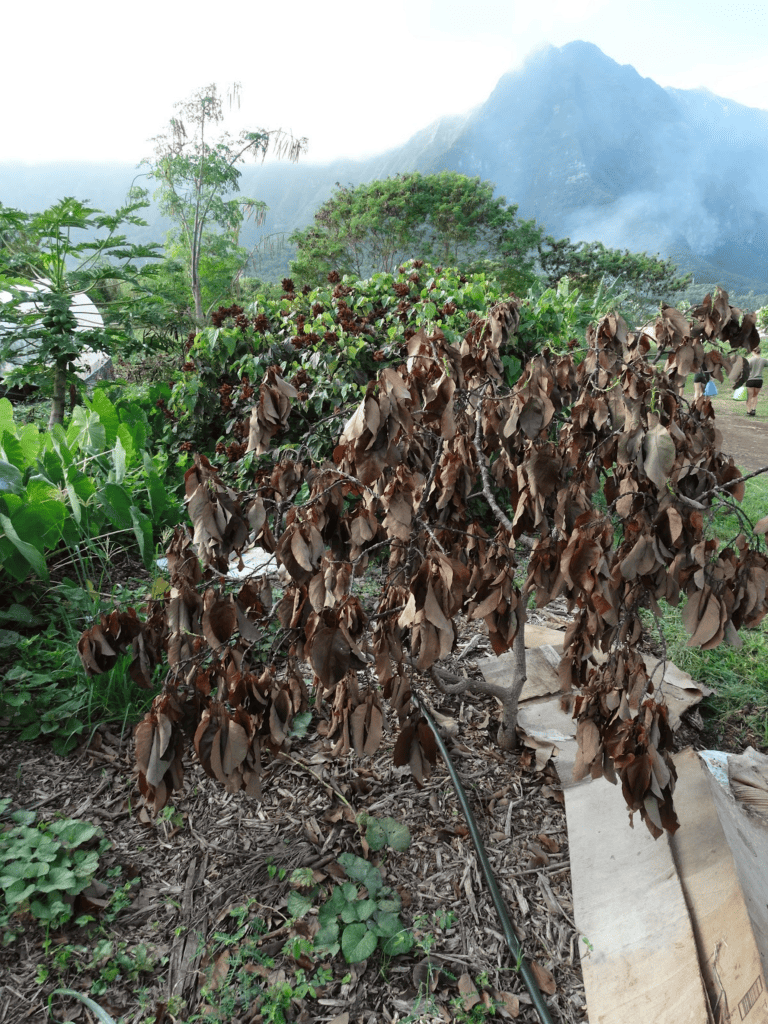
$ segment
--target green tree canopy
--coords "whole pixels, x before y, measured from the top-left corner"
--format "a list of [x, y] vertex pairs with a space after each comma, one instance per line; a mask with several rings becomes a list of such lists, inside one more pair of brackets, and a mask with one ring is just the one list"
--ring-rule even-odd
[[364, 277], [375, 272], [392, 273], [401, 261], [413, 257], [471, 270], [489, 261], [513, 268], [516, 287], [524, 287], [533, 277], [535, 258], [542, 231], [533, 221], [521, 221], [517, 216], [517, 206], [509, 206], [505, 197], [493, 197], [494, 184], [446, 170], [429, 176], [414, 172], [353, 187], [340, 186], [316, 214], [312, 225], [291, 235], [290, 241], [298, 246], [298, 255], [291, 265], [292, 275], [308, 283], [317, 283], [333, 270]]
[[[171, 119], [168, 130], [155, 138], [155, 156], [143, 162], [159, 186], [156, 194], [162, 212], [175, 222], [169, 240], [170, 247], [182, 250], [193, 302], [196, 323], [203, 324], [207, 312], [204, 302], [204, 282], [201, 267], [206, 249], [212, 247], [214, 235], [221, 236], [216, 243], [219, 257], [239, 264], [238, 274], [249, 254], [239, 247], [239, 234], [244, 219], [249, 215], [262, 224], [267, 208], [263, 202], [239, 195], [240, 164], [247, 155], [264, 158], [270, 149], [277, 155], [296, 161], [306, 145], [306, 138], [296, 139], [280, 131], [245, 130], [233, 138], [226, 131], [212, 138], [212, 132], [224, 121], [223, 99], [213, 84], [194, 93], [190, 99], [177, 104], [179, 116]], [[235, 85], [230, 96], [231, 103], [239, 100], [239, 85]], [[210, 300], [214, 304], [222, 299], [219, 293]]]
[[639, 298], [656, 301], [670, 298], [687, 287], [691, 280], [691, 274], [681, 275], [671, 259], [664, 260], [659, 256], [608, 248], [600, 242], [573, 242], [567, 238], [556, 240], [548, 235], [538, 243], [538, 260], [541, 272], [549, 287], [555, 287], [564, 276], [571, 278], [582, 290], [593, 292], [603, 280], [615, 281]]

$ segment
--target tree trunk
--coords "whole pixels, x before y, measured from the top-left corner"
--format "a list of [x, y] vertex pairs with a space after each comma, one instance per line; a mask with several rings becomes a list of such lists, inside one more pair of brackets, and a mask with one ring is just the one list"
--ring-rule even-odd
[[202, 301], [200, 278], [195, 274], [192, 280], [192, 291], [194, 300], [195, 314], [195, 320], [198, 327], [202, 326], [204, 319]]
[[513, 656], [513, 674], [512, 685], [502, 700], [502, 716], [498, 734], [498, 742], [501, 749], [508, 751], [514, 750], [517, 744], [516, 731], [519, 697], [527, 678], [526, 670], [525, 630], [527, 595], [527, 590], [521, 594], [520, 619], [512, 650]]
[[50, 430], [55, 423], [63, 424], [66, 396], [67, 358], [63, 357], [56, 360], [54, 373], [53, 396], [48, 428]]

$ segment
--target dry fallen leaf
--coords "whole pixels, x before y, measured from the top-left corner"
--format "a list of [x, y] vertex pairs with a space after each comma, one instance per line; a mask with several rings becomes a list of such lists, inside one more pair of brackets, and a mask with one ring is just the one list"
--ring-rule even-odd
[[469, 974], [465, 973], [458, 978], [458, 986], [459, 992], [462, 997], [465, 1010], [469, 1011], [474, 1006], [480, 1002], [480, 997], [477, 989]]
[[557, 989], [554, 977], [550, 971], [546, 968], [541, 966], [532, 960], [531, 963], [531, 970], [542, 992], [548, 995], [554, 995]]

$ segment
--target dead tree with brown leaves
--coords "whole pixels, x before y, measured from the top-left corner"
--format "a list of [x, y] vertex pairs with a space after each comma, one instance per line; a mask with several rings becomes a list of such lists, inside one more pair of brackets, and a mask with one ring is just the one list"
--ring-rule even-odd
[[[289, 746], [293, 719], [314, 700], [317, 731], [335, 755], [374, 753], [392, 721], [399, 725], [393, 756], [420, 784], [436, 760], [435, 739], [412, 701], [414, 673], [430, 673], [442, 689], [483, 689], [502, 699], [501, 745], [513, 747], [519, 693], [525, 678], [524, 624], [529, 596], [540, 606], [562, 595], [572, 615], [560, 668], [563, 696], [578, 720], [577, 774], [620, 779], [627, 804], [656, 836], [677, 826], [672, 800], [675, 777], [666, 707], [635, 647], [642, 631], [640, 608], [686, 600], [683, 617], [693, 643], [709, 649], [724, 641], [739, 645], [738, 630], [757, 625], [766, 614], [768, 517], [753, 525], [741, 512], [739, 536], [722, 551], [706, 529], [713, 498], [736, 504], [744, 494], [743, 475], [721, 450], [710, 399], [688, 403], [677, 394], [680, 378], [703, 366], [717, 379], [738, 376], [744, 356], [759, 343], [752, 313], [743, 317], [720, 292], [705, 299], [690, 321], [665, 306], [651, 336], [630, 333], [619, 316], [610, 315], [589, 331], [584, 359], [545, 352], [532, 360], [513, 389], [504, 385], [500, 356], [519, 323], [516, 301], [496, 305], [455, 347], [440, 333], [417, 332], [404, 343], [401, 364], [382, 369], [342, 431], [331, 461], [318, 465], [270, 455], [270, 445], [288, 422], [297, 392], [273, 367], [267, 372], [252, 411], [249, 450], [264, 456], [251, 493], [235, 494], [203, 455], [185, 475], [191, 529], [178, 527], [168, 552], [172, 588], [164, 601], [151, 604], [146, 622], [117, 611], [83, 635], [78, 649], [89, 672], [103, 671], [121, 650], [134, 650], [133, 676], [148, 683], [154, 663], [167, 660], [165, 685], [135, 735], [140, 785], [146, 800], [159, 810], [182, 782], [182, 750], [191, 741], [206, 772], [228, 788], [258, 797], [267, 759]], [[514, 649], [515, 686], [505, 694], [448, 676], [439, 663], [455, 648], [457, 616], [484, 622], [495, 653]], [[225, 578], [231, 560], [253, 543], [273, 554], [289, 582], [276, 609], [264, 574], [233, 590]], [[378, 605], [370, 620], [354, 590], [371, 559], [384, 555], [386, 564]], [[524, 535], [535, 537], [523, 584], [516, 582], [515, 543]], [[283, 659], [263, 650], [266, 625], [277, 618]], [[670, 351], [663, 369], [646, 359], [654, 341]], [[310, 498], [299, 505], [294, 499], [305, 482]], [[301, 663], [312, 671], [309, 687]]]

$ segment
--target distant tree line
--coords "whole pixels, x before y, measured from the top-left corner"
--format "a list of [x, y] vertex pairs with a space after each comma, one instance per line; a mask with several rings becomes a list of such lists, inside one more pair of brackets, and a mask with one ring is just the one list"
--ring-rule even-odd
[[599, 242], [577, 242], [549, 237], [535, 221], [519, 219], [517, 205], [509, 205], [504, 197], [494, 197], [494, 183], [449, 171], [428, 175], [413, 172], [356, 186], [337, 185], [336, 191], [319, 209], [311, 226], [293, 233], [289, 241], [297, 246], [297, 254], [291, 265], [292, 276], [313, 285], [333, 271], [362, 277], [376, 271], [390, 273], [406, 258], [422, 258], [470, 273], [483, 269], [497, 277], [503, 285], [521, 294], [538, 280], [553, 288], [566, 275], [586, 292], [594, 292], [603, 281], [618, 282], [622, 289], [649, 301], [667, 300], [690, 284], [691, 275], [681, 275], [672, 261], [648, 254], [608, 248]]

